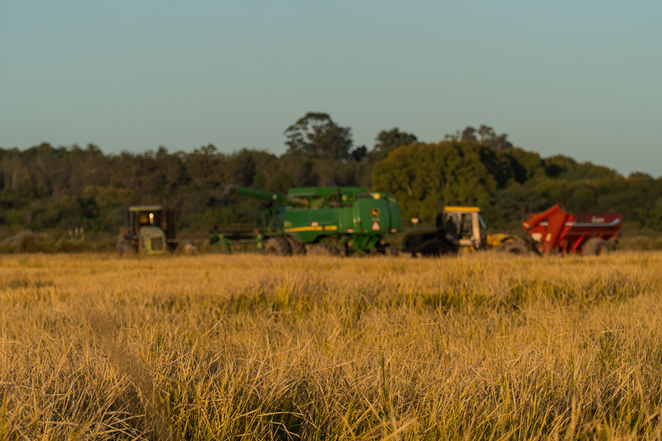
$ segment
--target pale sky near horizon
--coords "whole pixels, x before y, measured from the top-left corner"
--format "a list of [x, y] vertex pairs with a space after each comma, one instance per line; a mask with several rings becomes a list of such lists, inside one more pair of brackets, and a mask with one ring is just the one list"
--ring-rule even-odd
[[0, 147], [25, 149], [45, 141], [60, 146], [97, 144], [105, 153], [140, 152], [164, 146], [170, 151], [188, 151], [211, 143], [225, 153], [248, 147], [281, 154], [285, 151], [283, 130], [310, 111], [327, 112], [339, 125], [351, 128], [355, 145], [373, 146], [377, 132], [394, 127], [415, 134], [422, 142], [434, 142], [469, 125], [487, 124], [519, 146], [546, 156], [561, 154], [613, 168], [626, 175], [636, 170], [662, 177], [662, 143], [656, 131], [662, 121], [662, 2], [650, 0], [616, 1], [437, 1], [337, 0], [333, 2], [302, 1], [177, 1], [1, 0], [0, 7]]

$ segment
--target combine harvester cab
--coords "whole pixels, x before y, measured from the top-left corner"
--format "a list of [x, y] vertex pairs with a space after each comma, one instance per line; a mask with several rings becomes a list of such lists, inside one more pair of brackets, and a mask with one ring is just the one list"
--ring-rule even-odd
[[537, 244], [539, 252], [545, 255], [555, 251], [563, 254], [602, 255], [609, 252], [608, 240], [618, 238], [623, 222], [623, 215], [617, 212], [601, 213], [589, 213], [573, 214], [565, 212], [559, 203], [540, 214], [529, 214], [529, 219], [523, 223], [523, 227], [531, 236]]

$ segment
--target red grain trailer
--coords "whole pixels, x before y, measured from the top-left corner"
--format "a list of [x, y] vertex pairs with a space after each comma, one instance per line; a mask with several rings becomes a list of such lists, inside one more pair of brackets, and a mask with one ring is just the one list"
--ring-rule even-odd
[[523, 223], [523, 227], [531, 236], [538, 245], [538, 249], [543, 255], [555, 251], [565, 254], [574, 253], [585, 255], [597, 255], [606, 254], [609, 250], [607, 240], [618, 237], [623, 223], [623, 214], [614, 212], [604, 213], [590, 213], [574, 214], [565, 212], [558, 203], [541, 214], [529, 214], [529, 219]]

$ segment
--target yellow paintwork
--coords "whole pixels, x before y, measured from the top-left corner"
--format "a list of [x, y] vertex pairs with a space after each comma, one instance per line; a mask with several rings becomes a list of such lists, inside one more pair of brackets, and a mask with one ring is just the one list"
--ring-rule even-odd
[[492, 249], [497, 247], [503, 243], [513, 239], [512, 235], [500, 233], [484, 235], [479, 220], [480, 207], [474, 206], [448, 206], [444, 208], [444, 213], [449, 217], [456, 216], [456, 222], [468, 216], [471, 222], [470, 229], [465, 231], [470, 235], [462, 237], [459, 242], [461, 252], [472, 252], [479, 248], [483, 248]]
[[285, 228], [284, 231], [287, 232], [296, 232], [319, 231], [335, 231], [339, 228], [335, 225], [330, 225], [328, 226], [309, 226], [303, 227]]
[[512, 238], [512, 236], [507, 234], [501, 233], [497, 233], [493, 234], [488, 234], [486, 238], [486, 243], [488, 247], [495, 247], [506, 241], [508, 239]]
[[446, 206], [448, 207], [444, 207], [444, 212], [447, 213], [451, 213], [455, 212], [462, 213], [466, 213], [481, 212], [480, 207], [472, 207], [452, 206]]

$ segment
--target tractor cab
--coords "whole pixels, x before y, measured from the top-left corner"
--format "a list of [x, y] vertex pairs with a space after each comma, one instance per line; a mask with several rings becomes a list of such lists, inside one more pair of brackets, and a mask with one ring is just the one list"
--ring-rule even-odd
[[161, 226], [162, 208], [160, 205], [147, 205], [143, 206], [130, 206], [128, 211], [129, 223], [132, 227], [132, 230], [137, 231], [142, 227], [157, 226]]
[[447, 234], [456, 237], [459, 245], [459, 251], [469, 251], [494, 249], [498, 251], [513, 254], [524, 255], [528, 254], [530, 247], [519, 237], [503, 233], [497, 233], [487, 234], [487, 226], [480, 214], [480, 207], [462, 207], [452, 206], [450, 207], [445, 207], [443, 211], [445, 219], [444, 227]]
[[170, 211], [164, 210], [161, 205], [134, 205], [127, 208], [127, 226], [120, 229], [120, 239], [118, 243], [118, 250], [125, 252], [129, 251], [138, 252], [149, 255], [164, 254], [167, 250], [176, 248], [175, 232], [174, 223], [169, 222], [173, 217]]
[[485, 238], [482, 232], [486, 229], [486, 225], [480, 214], [480, 207], [468, 207], [448, 206], [443, 208], [443, 226], [447, 234], [456, 238], [459, 244], [460, 248], [469, 248], [478, 249], [485, 246]]
[[494, 234], [486, 234], [487, 227], [481, 216], [479, 207], [448, 206], [443, 208], [439, 207], [435, 226], [416, 226], [404, 235], [402, 251], [410, 253], [414, 256], [418, 254], [425, 256], [435, 256], [492, 249], [515, 254], [528, 254], [526, 243], [514, 236], [500, 233]]

